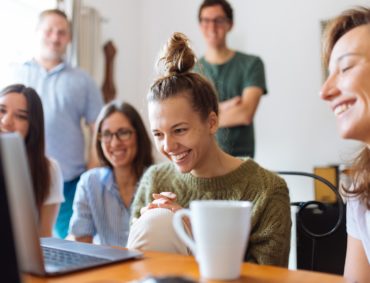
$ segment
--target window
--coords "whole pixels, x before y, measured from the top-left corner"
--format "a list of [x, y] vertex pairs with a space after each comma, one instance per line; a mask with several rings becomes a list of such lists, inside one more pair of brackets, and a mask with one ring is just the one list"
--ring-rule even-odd
[[56, 0], [2, 0], [0, 5], [0, 32], [1, 36], [0, 51], [0, 88], [5, 87], [11, 77], [12, 69], [16, 64], [31, 58], [34, 53], [35, 39], [35, 29], [39, 13], [43, 10], [57, 7], [56, 6]]

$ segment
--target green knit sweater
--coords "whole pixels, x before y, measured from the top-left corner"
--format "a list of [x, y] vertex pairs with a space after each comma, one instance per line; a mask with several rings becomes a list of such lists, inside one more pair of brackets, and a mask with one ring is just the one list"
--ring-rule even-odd
[[289, 253], [291, 224], [290, 213], [290, 201], [287, 186], [284, 180], [273, 173], [261, 167], [251, 159], [246, 159], [239, 168], [223, 176], [211, 178], [202, 178], [196, 177], [189, 173], [184, 174], [177, 171], [172, 163], [164, 163], [151, 166], [145, 173], [142, 178], [132, 206], [132, 217], [138, 218], [140, 214], [140, 209], [153, 201], [152, 193], [173, 192], [177, 195], [177, 203], [187, 209], [191, 201], [204, 199], [229, 200], [250, 200], [253, 204], [251, 230], [247, 253], [247, 260], [259, 264], [287, 266]]

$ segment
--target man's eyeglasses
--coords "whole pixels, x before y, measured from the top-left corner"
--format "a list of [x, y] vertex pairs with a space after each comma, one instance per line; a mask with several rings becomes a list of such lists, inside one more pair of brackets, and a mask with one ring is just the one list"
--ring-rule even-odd
[[203, 25], [208, 25], [212, 23], [213, 23], [217, 26], [221, 26], [229, 22], [229, 19], [225, 17], [217, 17], [213, 19], [209, 18], [200, 18], [200, 23]]
[[119, 141], [126, 141], [130, 139], [134, 131], [129, 129], [124, 129], [122, 128], [116, 131], [117, 132], [112, 133], [109, 131], [105, 131], [101, 133], [98, 134], [98, 138], [101, 142], [106, 143], [110, 143], [112, 140], [114, 135]]

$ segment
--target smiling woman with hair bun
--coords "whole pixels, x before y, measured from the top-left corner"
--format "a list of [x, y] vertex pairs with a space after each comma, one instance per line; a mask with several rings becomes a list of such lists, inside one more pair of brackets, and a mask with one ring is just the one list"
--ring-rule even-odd
[[261, 167], [250, 158], [236, 158], [222, 151], [215, 140], [214, 136], [218, 129], [218, 100], [214, 89], [206, 78], [192, 71], [196, 58], [186, 36], [180, 33], [175, 33], [166, 44], [158, 63], [160, 75], [150, 88], [148, 101], [150, 128], [157, 148], [170, 162], [151, 166], [142, 178], [132, 206], [132, 224], [127, 247], [148, 250], [155, 250], [185, 254], [189, 254], [186, 246], [179, 240], [172, 227], [172, 218], [175, 211], [188, 206], [192, 200], [206, 200], [210, 199], [227, 200], [247, 200], [253, 202], [252, 231], [245, 259], [255, 263], [287, 266], [288, 262], [290, 231], [291, 225], [289, 196], [286, 184], [283, 179]]

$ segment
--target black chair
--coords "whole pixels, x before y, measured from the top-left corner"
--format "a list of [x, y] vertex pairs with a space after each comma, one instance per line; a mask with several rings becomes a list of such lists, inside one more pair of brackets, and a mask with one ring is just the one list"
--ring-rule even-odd
[[311, 178], [325, 184], [327, 188], [333, 191], [336, 196], [336, 203], [323, 203], [318, 201], [296, 202], [291, 203], [292, 206], [297, 206], [298, 210], [296, 215], [297, 259], [297, 269], [303, 269], [315, 271], [339, 274], [343, 274], [347, 240], [345, 214], [345, 205], [340, 195], [337, 187], [323, 177], [311, 173], [290, 171], [278, 171], [277, 173], [282, 176], [294, 176]]

